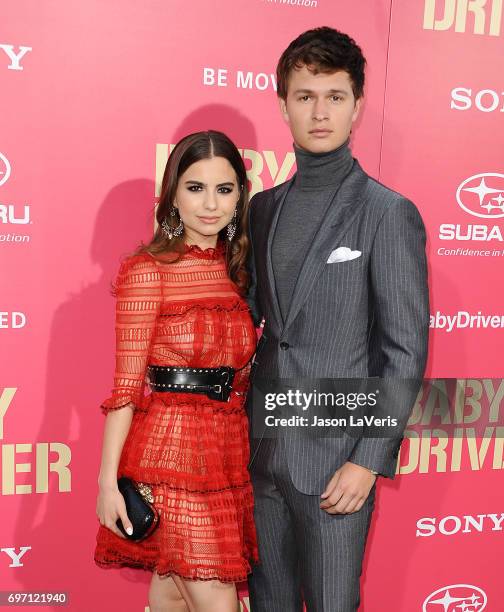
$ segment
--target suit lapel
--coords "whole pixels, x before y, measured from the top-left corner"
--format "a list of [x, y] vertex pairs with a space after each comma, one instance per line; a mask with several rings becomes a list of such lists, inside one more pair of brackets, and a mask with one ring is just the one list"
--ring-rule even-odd
[[272, 244], [279, 218], [281, 210], [287, 194], [294, 181], [296, 173], [289, 180], [284, 183], [275, 191], [272, 203], [268, 210], [268, 216], [266, 220], [266, 226], [268, 230], [266, 249], [266, 265], [268, 280], [274, 313], [280, 328], [283, 328], [283, 320], [279, 303], [272, 262]]
[[[312, 291], [316, 281], [323, 269], [332, 250], [337, 247], [339, 242], [347, 231], [363, 205], [362, 194], [368, 178], [355, 159], [352, 169], [333, 196], [327, 212], [319, 227], [309, 248], [300, 270], [286, 318], [284, 329], [288, 328], [299, 312], [303, 304]], [[279, 312], [278, 300], [277, 307]]]

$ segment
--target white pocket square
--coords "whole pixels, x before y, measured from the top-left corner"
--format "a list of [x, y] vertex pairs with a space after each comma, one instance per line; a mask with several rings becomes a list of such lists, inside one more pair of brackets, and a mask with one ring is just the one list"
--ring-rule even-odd
[[356, 250], [352, 251], [349, 247], [339, 247], [332, 251], [326, 263], [336, 263], [353, 260], [361, 256], [361, 251]]

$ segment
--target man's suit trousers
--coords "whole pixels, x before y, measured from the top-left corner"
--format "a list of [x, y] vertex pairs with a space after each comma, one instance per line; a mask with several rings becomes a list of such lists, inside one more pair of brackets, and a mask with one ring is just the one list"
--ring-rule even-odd
[[254, 566], [252, 574], [249, 578], [250, 603], [252, 612], [301, 612], [303, 598], [308, 612], [354, 612], [358, 609], [360, 600], [359, 583], [366, 540], [374, 505], [375, 484], [360, 511], [346, 515], [331, 515], [319, 508], [320, 496], [303, 494], [294, 487], [288, 471], [283, 437], [277, 439], [263, 439], [251, 467], [251, 475], [255, 497], [255, 518], [258, 537], [260, 563]]

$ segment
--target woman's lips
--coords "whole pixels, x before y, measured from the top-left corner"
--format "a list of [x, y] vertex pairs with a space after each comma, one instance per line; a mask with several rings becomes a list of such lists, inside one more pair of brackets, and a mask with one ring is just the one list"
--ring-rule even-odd
[[219, 221], [219, 217], [204, 217], [198, 216], [198, 219], [204, 223], [209, 224], [213, 224]]

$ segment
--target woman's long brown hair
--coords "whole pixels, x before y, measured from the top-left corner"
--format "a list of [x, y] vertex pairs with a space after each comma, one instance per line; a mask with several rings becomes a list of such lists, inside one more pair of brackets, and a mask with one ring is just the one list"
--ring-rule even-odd
[[184, 251], [184, 236], [170, 238], [162, 231], [161, 224], [164, 218], [171, 224], [170, 212], [172, 208], [179, 180], [183, 173], [195, 162], [214, 157], [222, 157], [228, 160], [235, 171], [239, 188], [241, 185], [240, 197], [237, 204], [236, 231], [232, 241], [228, 241], [225, 227], [219, 233], [219, 237], [226, 245], [225, 256], [228, 275], [244, 294], [249, 282], [246, 264], [249, 243], [247, 235], [248, 205], [248, 186], [245, 165], [234, 143], [222, 132], [210, 130], [190, 134], [178, 142], [168, 159], [162, 181], [161, 193], [156, 212], [156, 218], [158, 225], [152, 240], [147, 244], [142, 244], [135, 253], [149, 252], [153, 255], [179, 254], [169, 260], [175, 262]]

